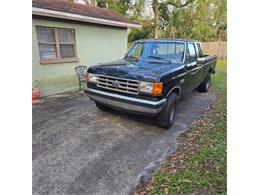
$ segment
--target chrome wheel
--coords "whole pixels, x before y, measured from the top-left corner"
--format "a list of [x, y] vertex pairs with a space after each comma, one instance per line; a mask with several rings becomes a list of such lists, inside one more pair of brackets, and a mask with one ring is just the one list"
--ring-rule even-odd
[[210, 78], [209, 78], [206, 84], [206, 86], [207, 92], [210, 86]]
[[172, 108], [171, 106], [170, 117], [170, 121], [172, 121], [174, 116], [175, 110], [175, 104], [173, 104]]

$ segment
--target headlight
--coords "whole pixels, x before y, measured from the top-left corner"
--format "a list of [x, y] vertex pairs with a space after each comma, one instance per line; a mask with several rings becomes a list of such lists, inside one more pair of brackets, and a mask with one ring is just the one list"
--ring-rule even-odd
[[139, 91], [143, 93], [146, 93], [153, 94], [153, 83], [151, 82], [140, 81], [139, 87]]
[[91, 82], [96, 83], [97, 81], [97, 75], [91, 73], [87, 73], [86, 78], [87, 82]]
[[158, 95], [162, 93], [163, 86], [162, 83], [154, 83], [150, 82], [140, 81], [139, 87], [139, 91], [142, 93], [146, 93], [156, 95]]

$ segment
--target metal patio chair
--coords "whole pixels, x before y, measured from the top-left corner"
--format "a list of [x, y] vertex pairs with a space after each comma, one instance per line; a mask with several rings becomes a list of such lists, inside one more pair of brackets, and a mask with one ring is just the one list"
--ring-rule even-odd
[[86, 83], [86, 76], [87, 70], [87, 66], [81, 66], [83, 65], [75, 67], [75, 70], [77, 74], [79, 82], [79, 90], [83, 89], [82, 88], [82, 83]]

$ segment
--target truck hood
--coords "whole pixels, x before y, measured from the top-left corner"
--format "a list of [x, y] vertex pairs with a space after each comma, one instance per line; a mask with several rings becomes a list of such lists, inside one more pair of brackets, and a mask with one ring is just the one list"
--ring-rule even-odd
[[177, 71], [180, 67], [181, 64], [176, 63], [170, 64], [167, 63], [167, 62], [155, 60], [150, 60], [144, 59], [134, 60], [122, 59], [120, 60], [97, 65], [89, 68], [88, 71], [90, 73], [105, 75], [131, 79], [141, 80], [154, 82], [156, 81], [160, 81], [160, 78], [165, 74], [171, 72]]

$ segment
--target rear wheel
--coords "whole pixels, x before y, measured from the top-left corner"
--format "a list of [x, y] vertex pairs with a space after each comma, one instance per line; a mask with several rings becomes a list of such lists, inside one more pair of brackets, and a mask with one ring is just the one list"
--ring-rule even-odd
[[95, 102], [96, 106], [101, 110], [103, 111], [107, 111], [111, 110], [111, 108], [103, 105], [96, 101]]
[[210, 85], [211, 78], [211, 74], [208, 74], [202, 83], [199, 85], [198, 90], [200, 92], [208, 92]]
[[167, 100], [166, 104], [164, 108], [156, 118], [156, 124], [161, 127], [169, 129], [173, 124], [175, 119], [176, 112], [177, 100], [178, 97], [176, 93], [172, 93], [167, 99]]

